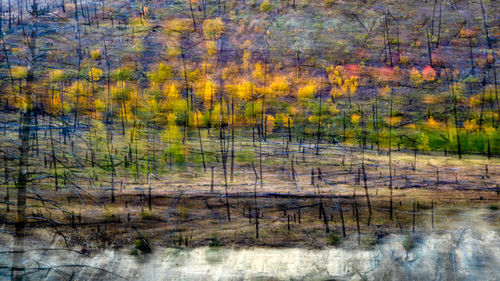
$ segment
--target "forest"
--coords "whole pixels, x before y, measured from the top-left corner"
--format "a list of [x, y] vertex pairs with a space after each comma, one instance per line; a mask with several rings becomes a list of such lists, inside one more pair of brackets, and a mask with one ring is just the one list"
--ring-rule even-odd
[[[497, 71], [499, 66], [500, 10], [495, 0], [151, 0], [2, 0], [0, 4], [0, 213], [0, 280], [132, 280], [103, 267], [80, 264], [40, 265], [32, 252], [71, 251], [85, 256], [111, 249], [124, 252], [141, 263], [159, 249], [193, 250], [205, 246], [210, 251], [244, 247], [322, 249], [330, 247], [365, 250], [378, 248], [385, 236], [401, 235], [406, 256], [430, 233], [444, 233], [461, 227], [465, 216], [473, 226], [486, 218], [490, 229], [500, 236], [500, 107]], [[470, 280], [456, 277], [454, 255], [453, 272], [442, 280]], [[392, 273], [372, 280], [402, 280]]]

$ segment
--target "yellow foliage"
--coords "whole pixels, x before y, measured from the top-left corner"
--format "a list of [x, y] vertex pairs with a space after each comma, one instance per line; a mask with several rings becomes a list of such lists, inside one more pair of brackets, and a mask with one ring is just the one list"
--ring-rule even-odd
[[335, 67], [332, 66], [327, 68], [327, 72], [329, 73], [328, 78], [331, 84], [334, 85], [336, 84], [337, 86], [341, 87], [343, 83], [342, 80], [345, 74], [344, 67], [340, 65]]
[[352, 123], [356, 126], [358, 125], [361, 119], [361, 116], [358, 114], [352, 114], [351, 117], [351, 123]]
[[255, 65], [255, 67], [253, 73], [253, 78], [259, 80], [263, 79], [264, 77], [264, 68], [261, 62], [257, 62]]
[[214, 40], [209, 40], [206, 42], [207, 54], [211, 56], [217, 54], [218, 51], [217, 48], [216, 44]]
[[487, 135], [491, 137], [495, 132], [496, 130], [494, 127], [490, 126], [486, 126], [485, 128], [484, 126], [484, 131]]
[[326, 69], [328, 73], [328, 78], [333, 88], [330, 90], [330, 94], [334, 99], [339, 98], [347, 94], [355, 94], [356, 91], [359, 85], [359, 77], [352, 75], [348, 76], [343, 66], [339, 65], [335, 67], [331, 66]]
[[236, 92], [238, 97], [243, 100], [247, 101], [252, 99], [253, 97], [253, 84], [249, 81], [244, 81], [240, 83], [237, 86]]
[[149, 114], [147, 115], [153, 116], [153, 121], [154, 119], [154, 118], [161, 110], [161, 105], [156, 99], [152, 98], [150, 99], [148, 99], [146, 103], [147, 103], [146, 112]]
[[91, 68], [88, 73], [89, 79], [92, 83], [93, 82], [99, 81], [102, 75], [103, 71], [101, 69], [97, 68]]
[[65, 74], [63, 70], [59, 69], [51, 69], [49, 73], [49, 77], [50, 81], [55, 82], [63, 81], [65, 78]]
[[470, 106], [473, 107], [477, 107], [481, 105], [481, 103], [482, 103], [480, 98], [476, 97], [470, 97], [469, 102]]
[[247, 70], [250, 66], [250, 62], [252, 54], [251, 53], [249, 50], [244, 50], [243, 59], [243, 69]]
[[220, 36], [224, 31], [224, 23], [223, 23], [221, 18], [217, 18], [213, 19], [208, 19], [203, 22], [202, 27], [204, 33], [206, 38], [209, 39], [214, 40], [219, 38]]
[[182, 139], [182, 135], [178, 127], [175, 122], [175, 121], [177, 117], [174, 113], [170, 113], [167, 117], [168, 123], [168, 127], [163, 133], [161, 137], [163, 142], [170, 143], [174, 143], [179, 141]]
[[209, 80], [204, 83], [203, 82], [202, 93], [202, 98], [205, 104], [205, 106], [209, 106], [216, 101], [213, 100], [215, 96], [216, 90], [215, 84], [210, 80]]
[[191, 114], [190, 120], [191, 122], [191, 126], [198, 128], [198, 127], [202, 127], [204, 124], [204, 120], [203, 115], [201, 111], [197, 110], [196, 112], [192, 113]]
[[315, 85], [311, 82], [309, 82], [306, 86], [302, 87], [298, 90], [297, 97], [298, 101], [300, 102], [304, 102], [315, 97], [314, 96], [316, 89]]
[[345, 83], [347, 87], [348, 87], [351, 94], [353, 94], [355, 93], [358, 86], [359, 85], [358, 78], [354, 76], [351, 76], [351, 77], [345, 80]]
[[284, 127], [288, 128], [289, 124], [291, 125], [289, 126], [293, 126], [293, 120], [288, 114], [280, 113], [276, 115], [275, 122], [277, 124], [283, 124]]
[[180, 96], [179, 92], [176, 87], [175, 84], [173, 84], [167, 89], [169, 90], [165, 91], [165, 95], [168, 101], [174, 101], [180, 98]]
[[84, 92], [85, 90], [82, 83], [78, 81], [74, 81], [70, 87], [69, 86], [68, 92], [73, 95], [78, 96]]
[[417, 69], [413, 67], [410, 72], [410, 81], [413, 86], [418, 87], [423, 83], [423, 79], [421, 74], [420, 73]]
[[312, 115], [308, 117], [308, 121], [312, 124], [317, 124], [319, 119], [320, 118], [316, 115]]
[[387, 97], [391, 92], [391, 88], [387, 85], [384, 87], [379, 89], [380, 95], [380, 96], [385, 97]]
[[27, 68], [23, 66], [12, 66], [11, 68], [12, 78], [15, 79], [22, 79], [26, 78], [27, 74]]
[[266, 0], [262, 2], [260, 6], [260, 10], [263, 12], [268, 12], [272, 10], [273, 8], [272, 4], [267, 0]]
[[343, 96], [345, 92], [343, 91], [339, 87], [333, 86], [332, 87], [330, 91], [330, 95], [335, 99], [339, 98]]
[[115, 100], [128, 100], [130, 97], [130, 90], [128, 86], [125, 81], [119, 81], [112, 85], [110, 89], [112, 95]]
[[181, 55], [181, 48], [174, 46], [168, 46], [166, 50], [167, 56], [171, 58], [173, 58], [177, 57]]
[[275, 96], [284, 96], [288, 94], [289, 92], [289, 84], [286, 78], [287, 77], [280, 76], [278, 75], [274, 77], [273, 80], [270, 85], [271, 90]]
[[478, 130], [479, 129], [479, 125], [478, 125], [476, 120], [474, 119], [470, 119], [472, 120], [466, 120], [464, 123], [464, 129], [468, 132], [473, 132]]
[[245, 40], [242, 45], [242, 48], [245, 49], [251, 46], [252, 45], [252, 41], [250, 40]]
[[275, 125], [275, 117], [271, 115], [266, 115], [266, 124], [267, 132], [272, 133], [273, 130]]
[[93, 49], [90, 53], [91, 58], [95, 60], [100, 60], [101, 58], [101, 51], [98, 49], [94, 50]]
[[169, 125], [175, 124], [175, 122], [177, 118], [176, 114], [174, 113], [169, 113], [167, 116], [167, 120]]
[[262, 97], [270, 97], [274, 94], [270, 87], [255, 87], [254, 90], [254, 94], [257, 98]]
[[189, 19], [179, 18], [174, 19], [165, 21], [165, 30], [168, 34], [175, 33], [179, 34], [182, 33], [186, 32], [190, 30], [192, 25]]
[[339, 108], [338, 110], [335, 104], [331, 104], [329, 107], [329, 111], [331, 115], [335, 115], [339, 113]]
[[443, 124], [441, 122], [437, 121], [431, 116], [426, 123], [426, 127], [433, 129], [437, 129], [441, 127]]
[[385, 120], [390, 126], [394, 126], [398, 124], [399, 124], [402, 119], [402, 117], [398, 116], [392, 116], [394, 117], [389, 117], [385, 118]]
[[431, 95], [427, 95], [423, 97], [423, 103], [428, 104], [435, 104], [439, 102], [439, 97]]
[[414, 123], [410, 123], [410, 124], [405, 125], [406, 128], [414, 130], [415, 129], [417, 129], [417, 127]]
[[95, 107], [96, 111], [101, 112], [103, 112], [105, 108], [105, 104], [100, 99], [96, 99], [94, 102]]
[[70, 104], [67, 101], [63, 103], [59, 94], [55, 94], [51, 99], [51, 104], [50, 108], [52, 113], [58, 114], [62, 112], [66, 114], [70, 112], [71, 108]]

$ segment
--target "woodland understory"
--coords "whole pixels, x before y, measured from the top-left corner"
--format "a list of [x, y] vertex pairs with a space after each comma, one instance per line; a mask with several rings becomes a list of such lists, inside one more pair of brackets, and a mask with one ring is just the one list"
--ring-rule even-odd
[[472, 209], [485, 209], [493, 230], [499, 227], [500, 129], [500, 109], [497, 70], [500, 11], [495, 1], [482, 0], [314, 1], [303, 0], [259, 1], [200, 0], [168, 1], [142, 0], [5, 0], [0, 3], [0, 188], [0, 216], [5, 254], [12, 254], [12, 265], [2, 265], [2, 274], [21, 281], [27, 269], [23, 264], [26, 238], [57, 242], [61, 249], [84, 252], [113, 248], [131, 248], [131, 255], [145, 256], [156, 247], [194, 248], [199, 246], [342, 247], [362, 248], [373, 247], [381, 237], [394, 233], [405, 233], [410, 237], [451, 230], [460, 217]]

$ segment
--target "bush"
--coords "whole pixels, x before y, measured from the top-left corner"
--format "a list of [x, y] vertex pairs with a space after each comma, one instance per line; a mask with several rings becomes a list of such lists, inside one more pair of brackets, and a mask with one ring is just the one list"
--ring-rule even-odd
[[494, 204], [490, 205], [489, 204], [488, 209], [492, 211], [495, 211], [499, 210], [499, 206], [497, 205], [492, 205]]
[[364, 247], [368, 249], [374, 247], [377, 243], [378, 238], [376, 234], [377, 233], [372, 232], [365, 236], [361, 239], [361, 243]]
[[406, 252], [408, 252], [412, 250], [414, 248], [415, 244], [413, 237], [409, 234], [407, 232], [404, 237], [402, 243], [402, 245]]
[[265, 2], [262, 2], [260, 6], [260, 10], [263, 12], [268, 12], [272, 10], [273, 8], [272, 4], [268, 1], [263, 1]]
[[130, 254], [134, 256], [138, 256], [150, 253], [152, 252], [152, 250], [149, 243], [145, 238], [141, 237], [138, 237], [134, 242], [134, 247], [131, 252]]
[[209, 245], [207, 246], [212, 247], [218, 247], [222, 246], [221, 240], [220, 242], [218, 238], [216, 235], [212, 235], [209, 239]]
[[96, 60], [100, 60], [101, 58], [101, 53], [99, 49], [95, 49], [97, 50], [94, 50], [90, 52], [90, 57], [91, 55], [92, 59]]
[[326, 6], [328, 7], [333, 5], [334, 3], [335, 5], [336, 0], [324, 0], [324, 2], [325, 6]]
[[115, 221], [117, 217], [116, 217], [114, 209], [110, 208], [109, 208], [105, 210], [105, 216], [104, 220], [107, 221]]
[[332, 246], [335, 246], [340, 244], [341, 243], [340, 239], [337, 234], [333, 233], [330, 233], [327, 237], [328, 244]]
[[140, 214], [142, 220], [152, 220], [154, 217], [152, 213], [150, 211], [146, 210], [142, 210]]

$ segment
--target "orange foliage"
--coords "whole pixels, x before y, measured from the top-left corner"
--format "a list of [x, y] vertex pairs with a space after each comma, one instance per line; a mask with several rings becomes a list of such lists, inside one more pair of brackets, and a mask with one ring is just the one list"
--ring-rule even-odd
[[436, 77], [436, 73], [434, 69], [430, 66], [426, 66], [422, 71], [422, 76], [423, 80], [428, 81], [434, 81]]
[[431, 116], [426, 123], [426, 127], [430, 128], [431, 129], [437, 129], [441, 127], [442, 127], [443, 124], [441, 122], [437, 121]]
[[399, 80], [400, 79], [400, 75], [399, 71], [400, 70], [395, 67], [394, 68], [388, 66], [377, 68], [371, 68], [370, 72], [371, 72], [372, 77], [375, 79], [379, 82], [395, 82]]

